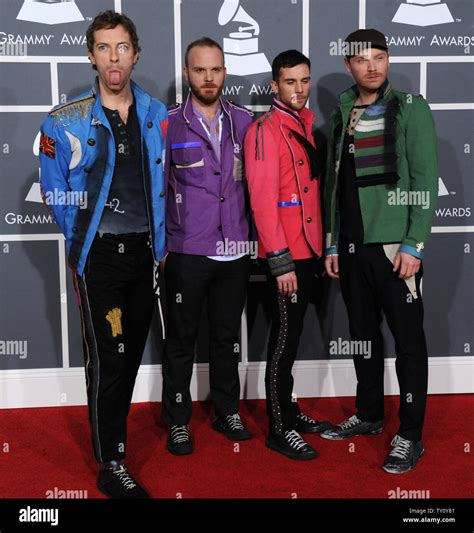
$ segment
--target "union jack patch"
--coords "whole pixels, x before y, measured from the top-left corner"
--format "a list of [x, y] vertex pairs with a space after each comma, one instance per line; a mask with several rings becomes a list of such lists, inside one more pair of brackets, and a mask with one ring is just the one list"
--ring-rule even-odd
[[39, 150], [47, 156], [53, 159], [55, 158], [55, 150], [56, 140], [52, 138], [49, 137], [49, 136], [42, 132], [40, 138], [40, 143]]

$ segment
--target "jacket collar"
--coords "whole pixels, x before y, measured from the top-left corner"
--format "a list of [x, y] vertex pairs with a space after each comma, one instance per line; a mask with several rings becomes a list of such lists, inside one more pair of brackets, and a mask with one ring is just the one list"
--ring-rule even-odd
[[276, 98], [274, 99], [272, 107], [282, 115], [288, 117], [288, 120], [292, 122], [297, 123], [304, 126], [304, 130], [308, 133], [311, 132], [312, 125], [314, 121], [314, 113], [310, 110], [308, 108], [304, 107], [299, 113], [292, 109]]
[[[355, 84], [347, 90], [343, 92], [339, 95], [341, 106], [344, 110], [351, 109], [354, 105], [359, 95], [359, 90], [357, 84]], [[382, 85], [379, 90], [379, 94], [377, 100], [370, 106], [377, 104], [383, 104], [391, 98], [393, 90], [391, 84], [387, 78]]]
[[[230, 134], [232, 138], [233, 147], [234, 153], [239, 154], [242, 150], [242, 142], [239, 138], [237, 133], [232, 115], [232, 109], [230, 105], [220, 97], [219, 98], [220, 104], [225, 116], [228, 118], [230, 126]], [[191, 127], [193, 120], [197, 120], [194, 114], [192, 104], [191, 91], [189, 91], [184, 105], [182, 108], [182, 115], [187, 125]]]
[[[142, 124], [151, 105], [151, 96], [140, 88], [132, 79], [131, 81], [131, 89], [136, 101], [137, 114], [140, 124]], [[94, 118], [98, 119], [100, 122], [108, 124], [105, 114], [103, 110], [100, 96], [99, 81], [98, 76], [96, 76], [95, 81], [91, 89], [90, 94], [95, 97], [95, 101], [92, 112]]]

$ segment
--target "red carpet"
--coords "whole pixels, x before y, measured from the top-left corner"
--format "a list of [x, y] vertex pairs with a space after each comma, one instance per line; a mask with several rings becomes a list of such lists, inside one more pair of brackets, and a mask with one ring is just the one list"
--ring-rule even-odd
[[[386, 397], [386, 428], [383, 434], [369, 437], [358, 437], [349, 441], [330, 442], [309, 434], [306, 439], [321, 453], [318, 459], [306, 462], [293, 461], [266, 448], [264, 441], [266, 422], [263, 401], [242, 401], [241, 414], [256, 437], [237, 446], [210, 428], [211, 414], [209, 403], [195, 402], [191, 430], [196, 445], [192, 456], [174, 457], [166, 451], [166, 430], [158, 423], [161, 406], [155, 403], [134, 404], [129, 419], [128, 467], [155, 498], [293, 498], [388, 498], [390, 491], [421, 490], [431, 498], [465, 498], [474, 496], [474, 448], [474, 426], [473, 421], [474, 395], [429, 396], [424, 439], [426, 453], [415, 470], [404, 475], [389, 475], [380, 469], [393, 435], [397, 429], [397, 397]], [[96, 471], [91, 449], [86, 407], [3, 410], [0, 414], [1, 454], [0, 498], [44, 498], [48, 491], [61, 490], [87, 491], [87, 498], [102, 497], [95, 487]], [[335, 423], [353, 413], [353, 398], [324, 398], [320, 399], [301, 399], [300, 404], [306, 414], [323, 417]]]

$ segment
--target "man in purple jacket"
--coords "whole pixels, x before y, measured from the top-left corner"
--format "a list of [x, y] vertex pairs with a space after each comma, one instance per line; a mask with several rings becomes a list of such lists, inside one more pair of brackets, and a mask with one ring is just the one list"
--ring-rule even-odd
[[192, 454], [192, 445], [188, 425], [191, 415], [190, 383], [203, 302], [207, 299], [210, 331], [209, 360], [210, 388], [216, 414], [211, 426], [231, 440], [245, 440], [253, 437], [242, 423], [238, 413], [240, 390], [238, 367], [240, 351], [239, 336], [240, 321], [246, 297], [247, 285], [250, 272], [249, 233], [245, 196], [246, 188], [243, 171], [243, 141], [253, 113], [220, 98], [226, 73], [222, 48], [212, 39], [204, 37], [189, 45], [186, 51], [184, 73], [191, 89], [185, 103], [169, 111], [168, 139], [165, 168], [167, 183], [167, 255], [165, 271], [168, 317], [167, 341], [163, 362], [163, 416], [169, 427], [167, 450], [176, 455]]

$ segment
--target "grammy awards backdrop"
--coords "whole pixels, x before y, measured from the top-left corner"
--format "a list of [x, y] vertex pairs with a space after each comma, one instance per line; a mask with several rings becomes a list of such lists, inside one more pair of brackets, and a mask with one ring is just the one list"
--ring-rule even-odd
[[[143, 88], [169, 105], [181, 102], [187, 91], [182, 73], [184, 52], [188, 43], [206, 34], [219, 42], [224, 49], [227, 74], [224, 96], [252, 109], [257, 117], [273, 101], [270, 87], [272, 58], [285, 49], [296, 48], [311, 57], [313, 86], [308, 105], [316, 114], [315, 136], [322, 154], [330, 117], [339, 93], [354, 83], [343, 65], [342, 42], [355, 28], [377, 28], [387, 36], [391, 60], [389, 79], [396, 89], [426, 97], [437, 125], [439, 158], [439, 196], [431, 237], [425, 249], [423, 292], [430, 363], [430, 393], [474, 392], [473, 324], [474, 276], [472, 245], [474, 226], [472, 214], [473, 203], [474, 21], [472, 0], [255, 0], [0, 0], [0, 295], [0, 407], [73, 405], [86, 404], [79, 311], [65, 254], [65, 241], [42, 201], [39, 188], [39, 125], [51, 107], [67, 101], [90, 87], [95, 75], [86, 56], [85, 30], [99, 11], [113, 9], [126, 13], [137, 25], [142, 52], [133, 77]], [[312, 304], [307, 313], [295, 369], [295, 393], [299, 396], [334, 396], [355, 394], [355, 375], [350, 351], [347, 318], [337, 281], [316, 277]], [[242, 318], [240, 346], [242, 397], [255, 398], [264, 397], [263, 379], [266, 343], [269, 331], [269, 311], [265, 302], [261, 272], [255, 266], [249, 287], [246, 308]], [[156, 311], [135, 390], [134, 401], [159, 401], [161, 397], [161, 363], [166, 302], [161, 301]], [[194, 400], [208, 396], [206, 322], [204, 313], [192, 386]], [[384, 325], [387, 352], [386, 367], [386, 394], [398, 394], [392, 338]]]

